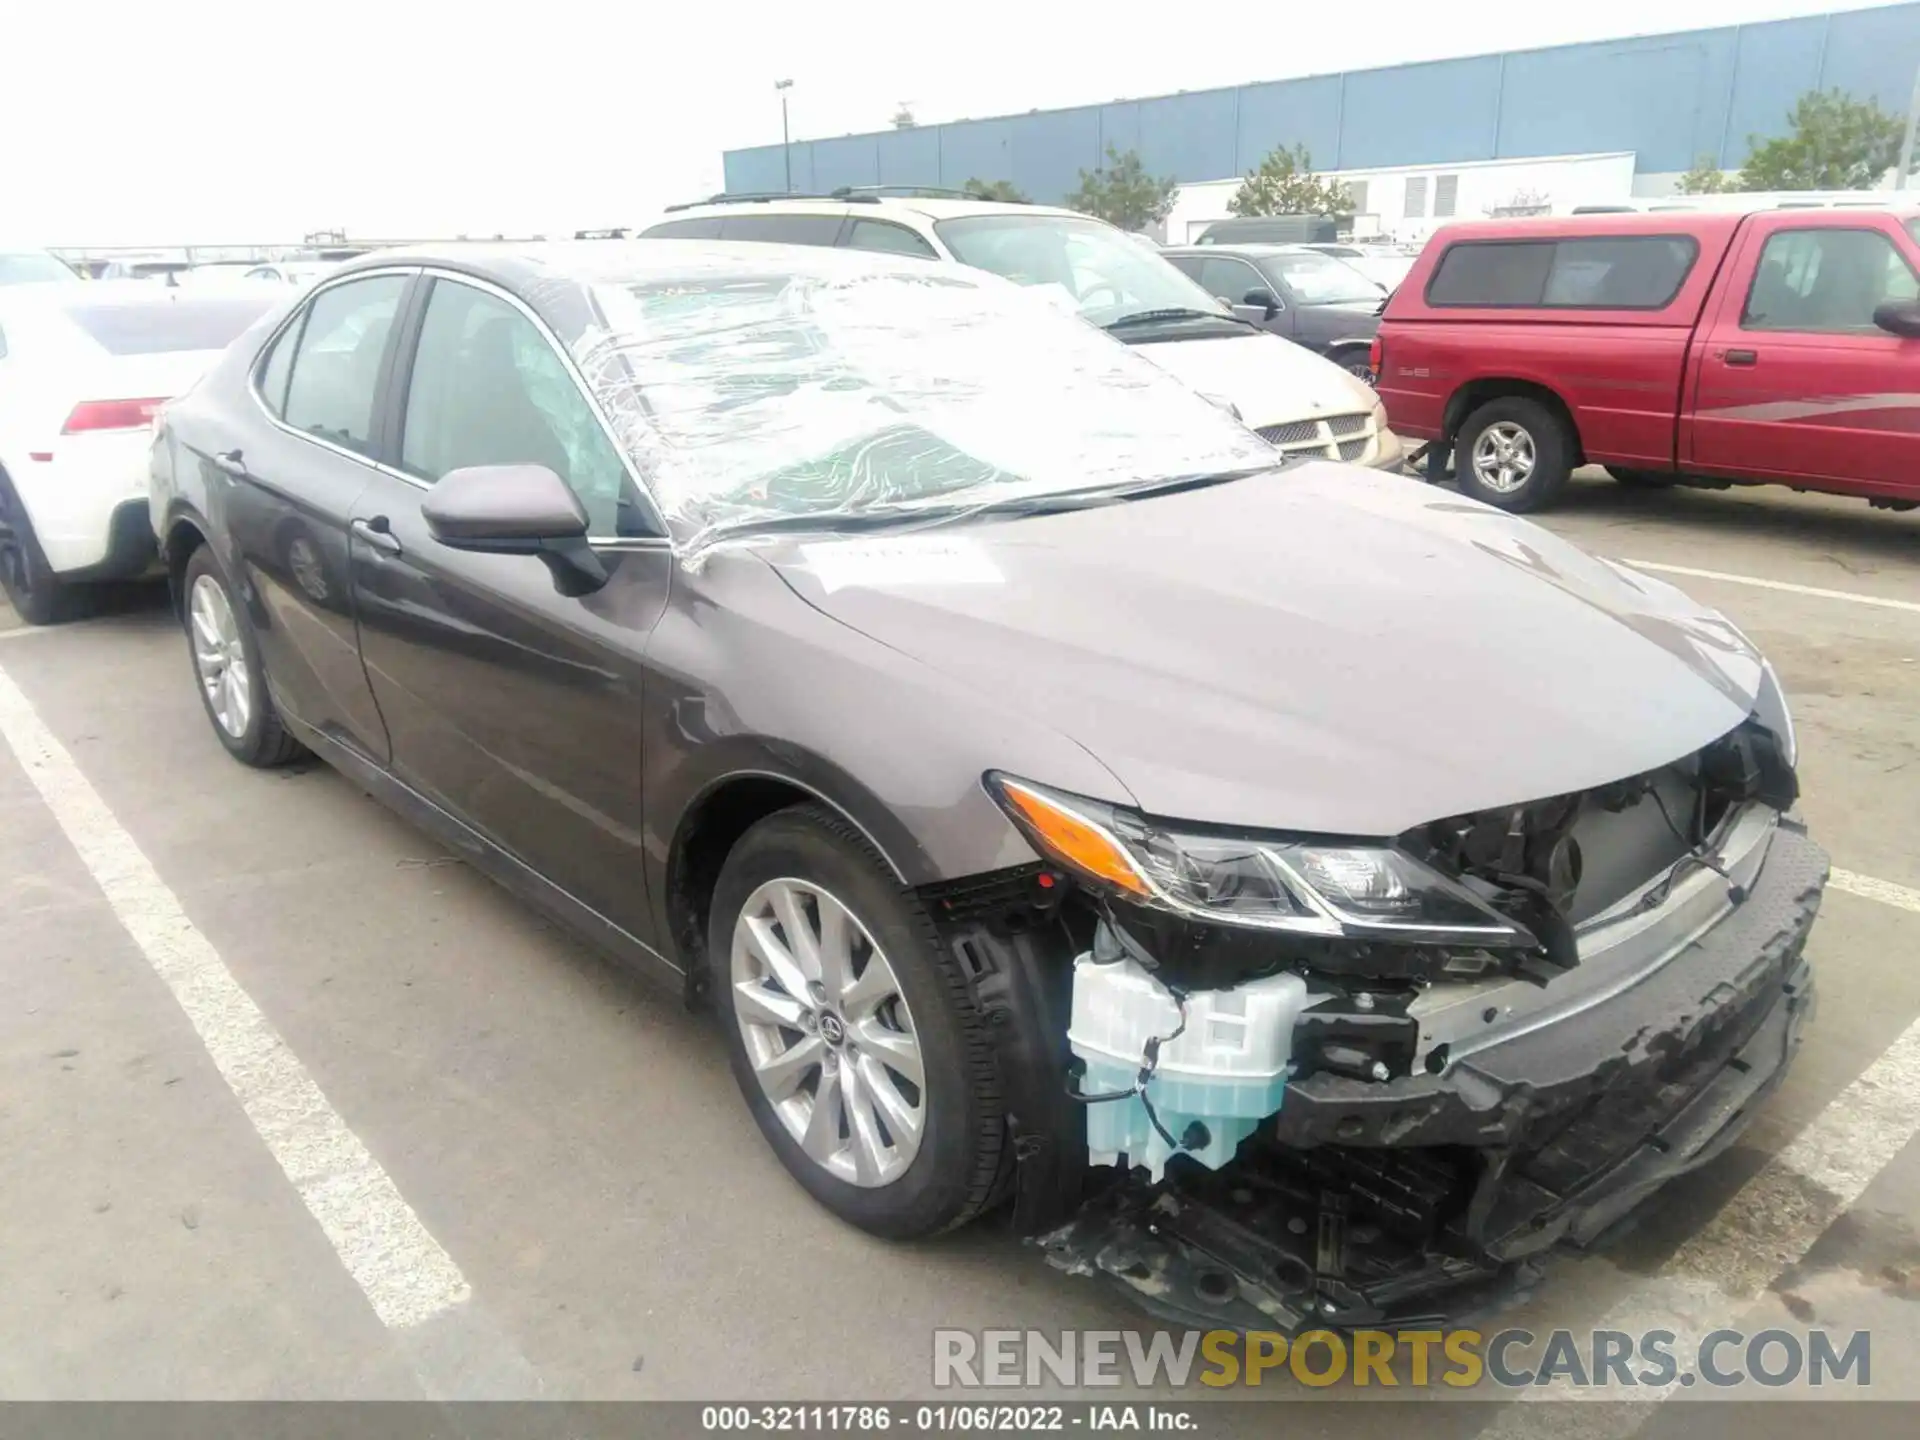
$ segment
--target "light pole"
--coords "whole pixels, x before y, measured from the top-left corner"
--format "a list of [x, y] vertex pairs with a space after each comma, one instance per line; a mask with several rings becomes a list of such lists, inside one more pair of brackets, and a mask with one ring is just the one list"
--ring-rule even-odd
[[774, 87], [780, 95], [782, 119], [783, 157], [785, 176], [785, 191], [792, 194], [791, 153], [790, 138], [788, 122], [788, 105], [787, 92], [792, 86], [793, 82], [790, 78], [776, 81]]
[[1907, 188], [1913, 165], [1916, 125], [1920, 123], [1920, 68], [1917, 68], [1898, 164], [1895, 188], [1902, 191]]

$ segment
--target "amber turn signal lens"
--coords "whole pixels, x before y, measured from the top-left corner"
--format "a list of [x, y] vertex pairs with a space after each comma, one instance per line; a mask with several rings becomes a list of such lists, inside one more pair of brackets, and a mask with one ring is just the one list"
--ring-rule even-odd
[[1095, 824], [1012, 780], [1000, 780], [1000, 790], [1038, 847], [1070, 869], [1144, 898], [1152, 894], [1146, 880], [1122, 847]]

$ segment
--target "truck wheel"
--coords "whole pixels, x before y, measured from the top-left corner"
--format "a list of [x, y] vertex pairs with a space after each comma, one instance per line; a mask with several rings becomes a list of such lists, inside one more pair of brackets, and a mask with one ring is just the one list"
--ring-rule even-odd
[[1605, 466], [1606, 472], [1617, 483], [1631, 488], [1650, 489], [1670, 488], [1674, 483], [1674, 477], [1660, 472]]
[[63, 583], [49, 566], [26, 511], [4, 470], [0, 470], [0, 586], [19, 618], [28, 625], [50, 625], [72, 619], [78, 610], [76, 588]]
[[1351, 374], [1371, 386], [1375, 383], [1372, 370], [1369, 351], [1365, 348], [1352, 348], [1344, 350], [1335, 350], [1329, 354], [1328, 358]]
[[1490, 401], [1470, 414], [1455, 439], [1455, 470], [1462, 493], [1510, 512], [1523, 513], [1547, 508], [1559, 498], [1570, 477], [1573, 458], [1573, 440], [1562, 420], [1539, 401], [1511, 395]]
[[897, 880], [862, 834], [823, 806], [800, 806], [776, 813], [752, 827], [730, 851], [717, 882], [708, 927], [710, 982], [737, 1082], [763, 1135], [794, 1179], [838, 1217], [887, 1239], [916, 1239], [964, 1224], [1000, 1199], [1011, 1177], [1011, 1156], [989, 1027], [953, 954], [942, 945], [923, 904]]

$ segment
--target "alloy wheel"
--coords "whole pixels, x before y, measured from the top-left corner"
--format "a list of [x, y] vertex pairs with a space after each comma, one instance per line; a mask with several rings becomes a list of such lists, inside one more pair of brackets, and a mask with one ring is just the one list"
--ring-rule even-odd
[[1523, 427], [1511, 421], [1502, 420], [1487, 426], [1476, 439], [1471, 456], [1471, 463], [1477, 480], [1489, 490], [1501, 494], [1510, 494], [1522, 488], [1532, 476], [1536, 462], [1536, 452], [1532, 435]]
[[917, 1153], [926, 1128], [925, 1072], [917, 1032], [895, 972], [865, 926], [842, 901], [812, 882], [784, 877], [766, 882], [751, 893], [735, 921], [731, 953], [732, 1007], [755, 1078], [780, 1123], [813, 1162], [842, 1181], [868, 1189], [889, 1184], [903, 1176]]
[[245, 737], [252, 714], [252, 679], [237, 621], [224, 588], [211, 575], [201, 575], [192, 586], [189, 608], [192, 646], [196, 669], [211, 715], [227, 734], [237, 740]]

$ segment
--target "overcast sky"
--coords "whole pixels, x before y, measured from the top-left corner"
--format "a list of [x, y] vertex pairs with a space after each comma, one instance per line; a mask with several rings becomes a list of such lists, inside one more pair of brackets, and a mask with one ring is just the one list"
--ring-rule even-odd
[[883, 128], [903, 100], [923, 123], [1418, 60], [1852, 8], [1799, 0], [1611, 0], [1560, 6], [1531, 0], [1369, 0], [1353, 3], [1209, 0], [1205, 6], [982, 0], [924, 6], [892, 0], [609, 4], [607, 0], [499, 0], [467, 6], [412, 0], [322, 0], [289, 6], [220, 0], [97, 0], [90, 5], [10, 4], [0, 32], [7, 59], [0, 105], [0, 238], [55, 245], [297, 240], [306, 231], [338, 225], [365, 237], [533, 232], [634, 223], [669, 203], [720, 188], [722, 150], [779, 141], [780, 113], [772, 82], [787, 76], [796, 138]]

